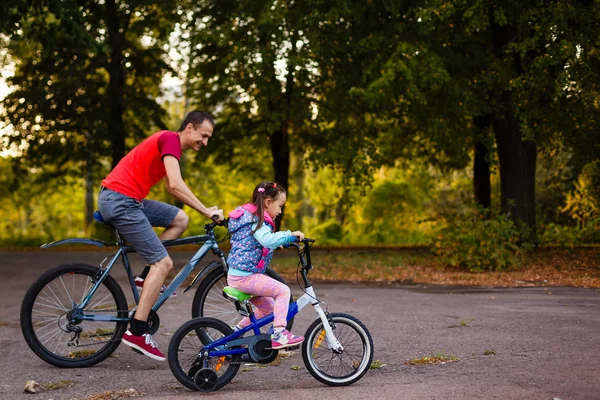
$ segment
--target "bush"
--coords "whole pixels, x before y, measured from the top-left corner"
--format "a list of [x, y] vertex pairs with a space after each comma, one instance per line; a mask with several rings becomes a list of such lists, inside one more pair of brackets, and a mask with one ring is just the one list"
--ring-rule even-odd
[[334, 219], [330, 219], [325, 222], [316, 226], [311, 229], [309, 237], [317, 238], [320, 244], [324, 245], [339, 244], [342, 242], [343, 234], [342, 226]]
[[450, 266], [465, 269], [472, 272], [493, 271], [505, 270], [519, 264], [522, 260], [522, 256], [529, 246], [520, 244], [521, 233], [510, 219], [503, 215], [497, 215], [493, 216], [483, 212], [471, 211], [465, 215], [460, 216], [449, 222], [447, 227], [442, 232], [435, 244], [434, 251], [442, 257], [443, 262]]
[[583, 226], [572, 226], [560, 225], [551, 223], [543, 227], [541, 231], [541, 241], [542, 245], [561, 246], [567, 246], [572, 247], [576, 245], [600, 243], [600, 218], [596, 218], [586, 222]]

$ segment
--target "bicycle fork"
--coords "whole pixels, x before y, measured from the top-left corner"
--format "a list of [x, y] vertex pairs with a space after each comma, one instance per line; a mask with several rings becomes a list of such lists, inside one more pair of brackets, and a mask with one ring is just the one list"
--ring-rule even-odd
[[[330, 320], [328, 312], [324, 311], [320, 305], [320, 303], [315, 294], [312, 286], [305, 288], [305, 294], [300, 298], [308, 297], [315, 311], [322, 322], [324, 331], [324, 337], [330, 349], [337, 353], [341, 353], [345, 350], [336, 337], [333, 331], [332, 321]], [[317, 340], [318, 345], [323, 339], [323, 332]]]

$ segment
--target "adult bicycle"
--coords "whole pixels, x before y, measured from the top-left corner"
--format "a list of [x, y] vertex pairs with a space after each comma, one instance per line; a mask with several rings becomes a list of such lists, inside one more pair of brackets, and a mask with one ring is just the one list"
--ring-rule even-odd
[[[42, 245], [43, 249], [68, 244], [83, 244], [104, 248], [117, 247], [117, 252], [98, 265], [75, 263], [60, 265], [42, 274], [30, 287], [24, 297], [21, 308], [21, 329], [26, 342], [37, 356], [54, 366], [66, 368], [78, 368], [92, 366], [107, 358], [116, 350], [139, 301], [139, 294], [128, 256], [136, 250], [124, 241], [118, 230], [105, 222], [97, 210], [93, 219], [113, 227], [116, 243], [109, 243], [94, 239], [80, 238], [65, 239]], [[148, 318], [148, 332], [154, 334], [160, 326], [160, 319], [157, 312], [175, 291], [193, 272], [207, 254], [211, 252], [219, 258], [199, 270], [185, 289], [184, 293], [199, 283], [192, 304], [192, 318], [203, 315], [202, 308], [219, 309], [221, 304], [212, 305], [211, 293], [221, 291], [226, 285], [227, 264], [225, 255], [219, 247], [220, 241], [215, 238], [214, 228], [219, 225], [226, 225], [227, 219], [221, 223], [214, 222], [204, 225], [206, 234], [164, 241], [163, 245], [168, 248], [190, 244], [202, 245], [170, 283], [154, 304]], [[122, 288], [110, 274], [118, 259], [122, 261], [135, 304], [130, 309]], [[266, 274], [279, 281], [286, 283], [275, 271], [268, 269]], [[291, 320], [287, 329], [291, 328]]]

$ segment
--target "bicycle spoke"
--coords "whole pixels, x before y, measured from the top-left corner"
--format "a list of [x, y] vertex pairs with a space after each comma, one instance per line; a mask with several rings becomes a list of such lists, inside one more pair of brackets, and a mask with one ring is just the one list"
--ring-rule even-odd
[[59, 316], [63, 314], [67, 311], [60, 309], [61, 313], [59, 314], [48, 312], [46, 311], [36, 310], [35, 313], [43, 314], [54, 317], [61, 317]]
[[85, 286], [82, 292], [82, 294], [78, 304], [84, 303], [83, 302], [84, 300], [87, 295], [89, 290], [88, 287], [90, 286], [91, 282], [89, 279], [84, 279], [85, 281]]
[[42, 330], [51, 325], [55, 325], [58, 320], [58, 318], [51, 318], [53, 319], [43, 325], [38, 325], [36, 328], [41, 331]]
[[319, 347], [315, 347], [316, 341], [316, 337], [323, 332], [323, 326], [321, 325], [312, 337], [311, 353], [311, 357], [315, 367], [329, 378], [338, 379], [343, 379], [352, 377], [356, 373], [359, 368], [364, 370], [364, 363], [369, 361], [365, 358], [367, 355], [364, 342], [359, 332], [352, 326], [337, 320], [334, 324], [334, 335], [344, 349], [342, 353], [338, 353], [333, 351], [327, 339]]
[[[65, 311], [69, 310], [59, 301], [58, 302], [49, 297], [41, 296], [41, 295], [37, 297], [40, 298], [45, 301], [49, 303], [45, 304], [48, 307], [63, 310], [61, 311]], [[57, 306], [57, 307], [52, 306], [51, 304], [53, 304]]]
[[[60, 306], [65, 307], [62, 301], [61, 300], [52, 289], [51, 285], [48, 285], [47, 288], [51, 293], [52, 295], [56, 300], [55, 304], [62, 305]], [[64, 309], [67, 310], [67, 308]]]
[[[84, 309], [88, 310], [92, 310], [104, 303], [104, 301], [108, 298], [112, 298], [112, 294], [110, 293], [109, 292], [106, 296], [99, 300], [94, 303], [92, 304], [94, 305], [89, 305]], [[116, 304], [115, 306], [115, 312], [116, 310]], [[102, 309], [104, 308], [100, 307], [98, 308]]]
[[65, 294], [66, 294], [70, 301], [71, 306], [75, 306], [76, 305], [73, 300], [69, 292], [64, 283], [62, 276], [59, 279], [64, 289]]
[[[58, 327], [53, 330], [50, 331], [43, 335], [38, 337], [38, 341], [39, 339], [41, 343], [45, 345], [47, 342], [58, 334], [64, 331], [59, 327]], [[48, 335], [52, 335], [45, 340], [41, 340], [47, 337]]]

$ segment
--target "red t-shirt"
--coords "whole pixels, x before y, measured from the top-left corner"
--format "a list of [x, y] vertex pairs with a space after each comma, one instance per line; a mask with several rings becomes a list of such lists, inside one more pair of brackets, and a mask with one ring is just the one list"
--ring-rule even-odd
[[118, 164], [102, 182], [102, 186], [135, 199], [141, 201], [147, 196], [151, 188], [165, 176], [166, 172], [163, 160], [164, 155], [171, 155], [180, 160], [181, 154], [181, 144], [177, 133], [169, 131], [159, 131], [146, 139], [130, 151], [126, 156], [122, 158]]

